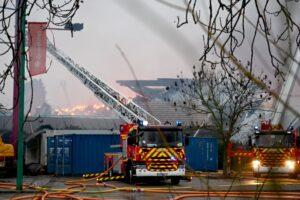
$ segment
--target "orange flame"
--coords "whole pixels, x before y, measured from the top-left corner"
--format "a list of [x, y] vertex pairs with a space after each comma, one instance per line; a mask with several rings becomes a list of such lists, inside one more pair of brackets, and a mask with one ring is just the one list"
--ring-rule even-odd
[[91, 105], [84, 104], [80, 104], [72, 107], [62, 108], [56, 108], [54, 111], [55, 114], [58, 115], [94, 115], [104, 111], [110, 110], [109, 107], [106, 106], [102, 104], [89, 104]]

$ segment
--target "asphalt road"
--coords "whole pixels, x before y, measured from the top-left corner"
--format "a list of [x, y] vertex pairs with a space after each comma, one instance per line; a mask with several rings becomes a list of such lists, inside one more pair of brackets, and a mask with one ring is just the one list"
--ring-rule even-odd
[[[77, 196], [91, 197], [103, 199], [131, 199], [135, 200], [144, 199], [154, 200], [165, 199], [172, 199], [181, 194], [193, 191], [201, 191], [206, 193], [206, 196], [213, 194], [213, 191], [229, 192], [227, 199], [239, 199], [242, 197], [230, 197], [230, 191], [235, 191], [239, 193], [247, 191], [253, 191], [255, 195], [251, 194], [252, 196], [244, 199], [253, 199], [258, 194], [262, 194], [266, 191], [272, 191], [272, 194], [276, 194], [276, 192], [288, 191], [297, 192], [299, 191], [298, 197], [300, 197], [300, 178], [294, 179], [288, 178], [284, 176], [280, 176], [255, 178], [251, 177], [251, 174], [246, 174], [241, 177], [229, 178], [223, 178], [217, 173], [204, 173], [194, 176], [190, 182], [188, 181], [182, 180], [178, 186], [172, 186], [169, 181], [159, 181], [155, 180], [144, 182], [140, 182], [130, 185], [121, 181], [107, 182], [108, 183], [118, 187], [116, 190], [109, 187], [105, 187], [102, 185], [95, 186], [96, 182], [92, 181], [85, 183], [86, 187], [85, 192], [76, 193]], [[79, 180], [79, 178], [73, 177], [38, 176], [34, 176], [32, 177], [24, 177], [24, 182], [30, 184], [48, 189], [49, 190], [66, 188], [65, 181], [75, 180]], [[0, 189], [0, 199], [9, 199], [16, 196], [28, 195], [29, 194], [19, 194], [6, 189]], [[5, 183], [15, 183], [15, 178], [7, 178], [5, 179], [0, 179], [0, 182]], [[207, 199], [207, 197], [195, 197], [193, 198], [186, 198], [189, 199]], [[217, 195], [218, 196], [210, 199], [223, 199]], [[118, 188], [120, 188], [128, 191], [121, 191]], [[160, 190], [159, 194], [154, 190]]]

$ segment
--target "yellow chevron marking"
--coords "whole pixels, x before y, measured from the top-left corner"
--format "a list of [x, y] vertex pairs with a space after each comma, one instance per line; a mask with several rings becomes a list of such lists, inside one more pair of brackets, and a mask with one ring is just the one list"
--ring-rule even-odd
[[173, 156], [170, 151], [166, 151], [166, 154], [169, 156], [167, 157], [172, 157]]
[[145, 159], [148, 159], [156, 149], [154, 148], [150, 150], [145, 157]]
[[157, 155], [157, 154], [161, 153], [159, 151], [155, 151], [152, 155], [151, 157], [156, 157]]
[[184, 154], [185, 153], [183, 149], [181, 149], [180, 152], [180, 158], [183, 158]]
[[171, 152], [171, 153], [174, 157], [179, 158], [178, 154], [171, 148], [168, 148], [168, 151]]
[[158, 158], [165, 157], [165, 158], [169, 156], [166, 155], [166, 152], [162, 152], [164, 151], [160, 152], [159, 153], [157, 156]]

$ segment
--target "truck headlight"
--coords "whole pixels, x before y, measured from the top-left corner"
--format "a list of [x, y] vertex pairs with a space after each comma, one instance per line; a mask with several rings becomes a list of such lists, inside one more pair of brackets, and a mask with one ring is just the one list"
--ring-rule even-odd
[[285, 163], [286, 167], [291, 168], [289, 169], [294, 169], [295, 167], [295, 161], [291, 160], [286, 160]]
[[260, 165], [260, 161], [258, 160], [253, 160], [252, 163], [253, 168], [258, 168]]

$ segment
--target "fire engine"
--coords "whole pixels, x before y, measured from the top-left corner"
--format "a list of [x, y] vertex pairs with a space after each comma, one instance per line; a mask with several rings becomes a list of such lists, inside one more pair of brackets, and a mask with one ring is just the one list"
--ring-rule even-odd
[[[146, 110], [110, 86], [103, 80], [95, 76], [86, 69], [77, 64], [68, 56], [48, 40], [47, 41], [47, 51], [52, 55], [89, 89], [93, 92], [96, 97], [109, 107], [127, 123], [120, 126], [120, 132], [122, 152], [116, 153], [105, 153], [105, 164], [107, 169], [112, 168], [109, 172], [110, 175], [116, 173], [125, 175], [126, 179], [130, 182], [139, 177], [161, 177], [171, 179], [172, 184], [179, 184], [181, 177], [185, 176], [185, 167], [184, 163], [185, 157], [183, 137], [182, 128], [179, 121], [178, 126], [164, 125], [154, 116]], [[145, 122], [149, 122], [150, 126]]]
[[296, 177], [299, 172], [300, 164], [300, 143], [298, 130], [293, 130], [293, 126], [299, 128], [299, 116], [291, 115], [294, 119], [288, 118], [287, 115], [288, 111], [286, 105], [290, 105], [289, 98], [290, 100], [291, 93], [294, 88], [295, 81], [299, 73], [300, 49], [297, 49], [294, 59], [291, 63], [288, 73], [285, 78], [286, 80], [281, 89], [279, 96], [280, 102], [278, 99], [274, 112], [274, 114], [270, 121], [261, 121], [261, 129], [257, 125], [255, 128], [253, 151], [254, 158], [252, 164], [254, 175], [258, 176], [262, 173], [283, 173], [288, 174], [292, 177]]
[[111, 174], [115, 173], [124, 175], [126, 180], [131, 183], [135, 181], [138, 178], [152, 177], [153, 178], [171, 179], [171, 184], [179, 184], [180, 180], [185, 176], [185, 158], [184, 143], [188, 143], [188, 141], [183, 141], [183, 134], [180, 122], [177, 126], [165, 125], [156, 125], [148, 126], [144, 120], [142, 123], [127, 123], [120, 126], [120, 132], [122, 152], [118, 153], [105, 153], [106, 168], [108, 168], [122, 156], [121, 162], [113, 167]]
[[[287, 174], [291, 177], [297, 177], [300, 169], [300, 138], [296, 130], [291, 127], [286, 130], [279, 126], [276, 127], [272, 126], [270, 121], [262, 121], [260, 129], [256, 125], [255, 130], [254, 138], [248, 138], [251, 140], [249, 142], [252, 147], [253, 155], [252, 167], [254, 176], [257, 177], [264, 173], [282, 173]], [[252, 146], [252, 141], [254, 142]]]

